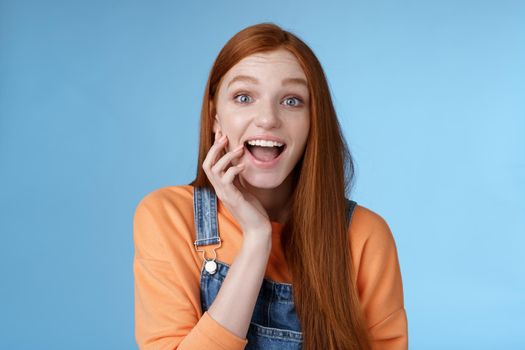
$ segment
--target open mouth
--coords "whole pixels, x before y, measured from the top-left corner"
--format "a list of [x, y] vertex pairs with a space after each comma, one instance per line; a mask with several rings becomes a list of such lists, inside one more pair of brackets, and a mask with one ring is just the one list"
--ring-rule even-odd
[[247, 140], [244, 144], [245, 147], [255, 159], [261, 162], [270, 162], [274, 160], [279, 157], [286, 147], [286, 143], [281, 146], [272, 145], [250, 145]]

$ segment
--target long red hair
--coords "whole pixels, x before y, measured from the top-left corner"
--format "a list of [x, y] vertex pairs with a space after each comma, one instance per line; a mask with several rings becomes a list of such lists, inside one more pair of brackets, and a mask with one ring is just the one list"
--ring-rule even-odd
[[217, 91], [223, 76], [240, 60], [255, 53], [284, 49], [295, 55], [307, 78], [310, 97], [310, 132], [304, 154], [294, 169], [295, 186], [293, 191], [289, 217], [282, 230], [281, 242], [292, 278], [294, 302], [303, 334], [303, 350], [325, 349], [330, 350], [342, 349], [347, 350], [370, 349], [369, 335], [360, 305], [356, 283], [356, 273], [352, 262], [348, 223], [346, 213], [346, 193], [350, 191], [354, 176], [353, 161], [341, 131], [325, 75], [320, 63], [310, 48], [298, 37], [272, 23], [262, 23], [245, 28], [232, 37], [221, 50], [214, 63], [207, 82], [201, 111], [199, 155], [196, 178], [190, 185], [213, 188], [202, 168], [202, 164], [213, 142], [213, 118], [215, 111]]

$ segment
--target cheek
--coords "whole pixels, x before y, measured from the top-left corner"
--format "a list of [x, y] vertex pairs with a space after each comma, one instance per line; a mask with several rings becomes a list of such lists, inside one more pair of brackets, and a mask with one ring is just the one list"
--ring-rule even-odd
[[240, 141], [244, 134], [246, 127], [246, 123], [242, 117], [237, 116], [233, 117], [232, 116], [229, 116], [221, 118], [221, 129], [223, 133], [227, 135], [228, 139], [228, 149], [233, 148], [240, 144]]
[[241, 116], [235, 115], [237, 116], [230, 116], [226, 118], [223, 118], [222, 126], [224, 131], [227, 132], [233, 136], [239, 134], [245, 127], [246, 121], [245, 123], [244, 118]]
[[300, 119], [295, 123], [294, 124], [291, 129], [294, 134], [294, 138], [296, 141], [298, 146], [302, 146], [300, 147], [303, 148], [307, 141], [308, 135], [309, 135], [310, 125], [310, 121], [309, 116], [304, 116], [304, 117]]

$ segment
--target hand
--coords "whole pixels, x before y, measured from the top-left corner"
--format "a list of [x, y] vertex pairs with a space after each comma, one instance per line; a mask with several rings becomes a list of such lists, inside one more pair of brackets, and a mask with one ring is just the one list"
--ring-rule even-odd
[[218, 161], [217, 159], [228, 142], [227, 137], [218, 130], [215, 135], [215, 141], [203, 162], [202, 167], [213, 186], [218, 197], [234, 217], [241, 227], [246, 239], [255, 240], [271, 240], [272, 227], [268, 214], [256, 197], [248, 193], [241, 193], [237, 186], [242, 186], [236, 176], [244, 170], [244, 163], [228, 167], [231, 161], [242, 156], [244, 149], [244, 145], [240, 145], [235, 149], [225, 154]]

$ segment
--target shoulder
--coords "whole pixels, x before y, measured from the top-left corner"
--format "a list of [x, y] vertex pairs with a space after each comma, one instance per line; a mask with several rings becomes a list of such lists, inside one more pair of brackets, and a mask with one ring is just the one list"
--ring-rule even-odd
[[144, 218], [150, 218], [158, 220], [168, 218], [176, 221], [183, 220], [185, 221], [193, 217], [193, 187], [189, 185], [180, 185], [176, 186], [170, 186], [156, 189], [148, 193], [141, 198], [135, 208], [134, 221]]
[[180, 186], [172, 186], [160, 188], [152, 191], [143, 196], [136, 205], [133, 217], [133, 225], [134, 239], [137, 249], [140, 248], [144, 256], [152, 258], [156, 256], [158, 257], [165, 254], [169, 247], [175, 246], [182, 241], [192, 242], [192, 233], [194, 228], [193, 219], [193, 187], [188, 185], [182, 185]]
[[143, 196], [139, 201], [136, 207], [136, 212], [145, 207], [151, 208], [160, 207], [171, 204], [179, 208], [185, 207], [189, 204], [192, 204], [193, 196], [193, 187], [189, 185], [179, 185], [175, 186], [170, 186], [156, 189]]
[[361, 234], [368, 234], [372, 231], [384, 231], [388, 228], [388, 224], [384, 217], [377, 212], [369, 208], [356, 203], [350, 226], [351, 229], [355, 229], [357, 231]]
[[395, 244], [393, 235], [389, 225], [383, 216], [369, 208], [359, 204], [356, 204], [349, 227], [350, 240], [353, 254], [360, 256], [363, 250], [379, 250], [395, 248]]
[[171, 186], [159, 188], [148, 193], [142, 197], [136, 206], [134, 216], [134, 221], [160, 224], [166, 224], [173, 223], [177, 224], [184, 222], [193, 221], [193, 187], [189, 185], [181, 185], [177, 186]]

